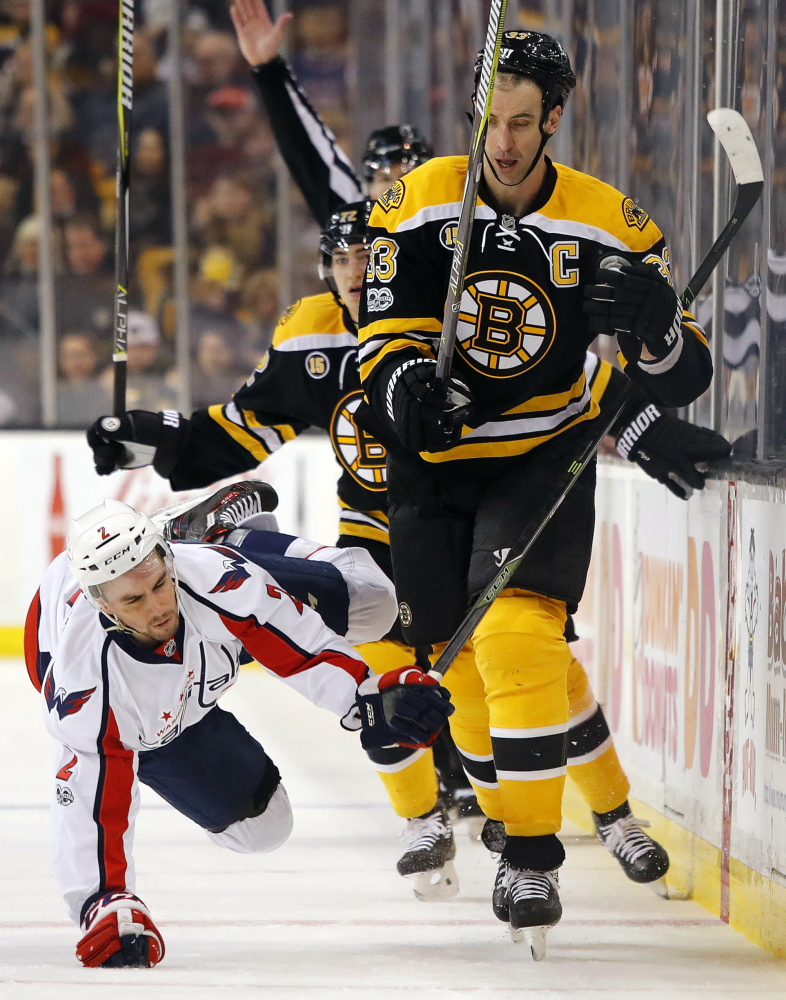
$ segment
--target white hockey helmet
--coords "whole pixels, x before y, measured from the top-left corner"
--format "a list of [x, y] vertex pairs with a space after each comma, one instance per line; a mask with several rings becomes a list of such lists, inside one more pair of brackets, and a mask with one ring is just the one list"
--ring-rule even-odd
[[99, 505], [69, 523], [67, 535], [67, 556], [70, 570], [89, 599], [99, 597], [101, 585], [118, 578], [141, 564], [144, 559], [158, 548], [171, 575], [176, 582], [171, 551], [168, 545], [149, 516], [118, 500], [107, 498]]

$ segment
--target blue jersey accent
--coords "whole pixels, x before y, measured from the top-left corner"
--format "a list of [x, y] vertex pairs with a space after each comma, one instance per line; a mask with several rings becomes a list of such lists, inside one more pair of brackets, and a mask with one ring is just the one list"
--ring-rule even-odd
[[341, 636], [346, 635], [349, 625], [349, 593], [341, 572], [330, 563], [286, 556], [285, 552], [297, 538], [275, 532], [251, 530], [241, 544], [232, 547], [269, 572], [283, 589], [317, 612], [328, 627]]

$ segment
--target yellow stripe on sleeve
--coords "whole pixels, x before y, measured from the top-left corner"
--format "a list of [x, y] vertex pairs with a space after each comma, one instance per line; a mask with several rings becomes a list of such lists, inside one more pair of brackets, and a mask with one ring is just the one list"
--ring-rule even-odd
[[339, 534], [345, 536], [364, 538], [387, 544], [390, 542], [388, 533], [385, 529], [376, 528], [370, 525], [349, 521], [340, 520]]
[[272, 454], [257, 437], [238, 425], [227, 419], [223, 411], [223, 405], [217, 404], [209, 407], [208, 412], [210, 417], [225, 431], [260, 463]]
[[433, 351], [429, 345], [418, 341], [414, 341], [402, 338], [390, 341], [384, 344], [376, 354], [369, 360], [360, 365], [360, 375], [362, 383], [369, 376], [374, 369], [384, 357], [399, 350], [413, 347], [426, 357], [434, 359]]
[[242, 413], [249, 427], [263, 429], [269, 427], [279, 432], [285, 442], [292, 440], [298, 435], [291, 425], [286, 424], [270, 425], [260, 423], [257, 419], [253, 411], [243, 409]]

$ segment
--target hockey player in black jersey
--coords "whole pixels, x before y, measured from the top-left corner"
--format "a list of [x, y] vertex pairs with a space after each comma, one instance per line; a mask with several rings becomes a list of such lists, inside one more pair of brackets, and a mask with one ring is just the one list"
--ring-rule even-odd
[[299, 85], [291, 67], [279, 54], [286, 27], [293, 15], [283, 13], [275, 23], [271, 20], [263, 0], [236, 0], [231, 11], [242, 53], [253, 71], [280, 151], [314, 218], [323, 228], [342, 204], [358, 201], [366, 195], [376, 200], [396, 180], [433, 156], [431, 147], [418, 128], [405, 124], [388, 126], [371, 132], [363, 158], [363, 181], [358, 177], [350, 161]]
[[[646, 452], [675, 418], [662, 416], [662, 406], [684, 406], [708, 388], [713, 367], [703, 333], [671, 287], [668, 250], [655, 222], [632, 199], [587, 175], [554, 163], [543, 154], [575, 81], [567, 54], [554, 39], [536, 32], [505, 32], [490, 117], [448, 396], [434, 391], [435, 363], [468, 158], [435, 158], [380, 197], [370, 219], [372, 247], [360, 317], [361, 379], [371, 406], [408, 452], [388, 457], [388, 490], [392, 557], [404, 634], [413, 646], [431, 642], [437, 652], [458, 626], [470, 599], [490, 581], [522, 528], [540, 508], [542, 494], [614, 397], [611, 366], [600, 366], [586, 350], [597, 334], [617, 334], [621, 367], [652, 398], [622, 432], [647, 469]], [[584, 586], [593, 537], [595, 466], [585, 471], [445, 678], [457, 708], [450, 728], [485, 813], [506, 830], [494, 898], [495, 913], [542, 953], [546, 929], [561, 918], [557, 873], [565, 854], [558, 837], [565, 772], [575, 751], [570, 690], [575, 663], [565, 639], [566, 619], [576, 608]], [[620, 782], [604, 806], [593, 805], [600, 838], [622, 862], [647, 853], [656, 871], [663, 861], [629, 813], [627, 783]], [[692, 428], [696, 458], [724, 457], [729, 445], [718, 436]], [[600, 710], [589, 709], [596, 731], [608, 732]], [[623, 258], [621, 271], [603, 265], [610, 255]]]
[[[367, 258], [367, 201], [342, 207], [322, 237], [321, 267], [332, 292], [299, 301], [280, 319], [271, 349], [252, 376], [228, 404], [194, 412], [189, 420], [178, 414], [132, 412], [111, 432], [99, 420], [89, 433], [99, 472], [148, 461], [178, 489], [204, 486], [222, 477], [252, 469], [310, 425], [328, 431], [342, 471], [338, 486], [341, 514], [339, 546], [364, 546], [391, 577], [385, 483], [386, 449], [356, 418], [362, 397], [358, 371], [356, 326], [361, 277]], [[432, 752], [388, 750], [371, 754], [397, 813], [408, 820], [405, 839], [410, 845], [398, 865], [402, 874], [414, 875], [419, 894], [448, 895], [458, 887], [449, 862], [455, 848], [449, 822], [438, 796]], [[571, 772], [592, 808], [600, 817], [626, 799], [628, 784], [581, 665], [573, 661], [569, 682]], [[641, 442], [651, 446], [649, 470], [679, 490], [673, 475], [699, 489], [704, 481], [690, 459], [707, 457], [696, 438], [699, 429], [665, 416], [655, 421], [640, 443], [630, 445], [630, 458], [641, 456]], [[399, 630], [385, 640], [359, 650], [374, 670], [384, 671], [412, 661]], [[658, 876], [662, 868], [653, 867], [653, 850], [642, 850], [640, 843], [634, 860], [618, 854], [628, 874], [643, 882]], [[607, 364], [593, 361], [599, 394], [611, 378], [624, 378]], [[677, 446], [664, 448], [663, 441], [677, 434]], [[444, 753], [437, 760], [443, 778], [446, 768]], [[452, 787], [453, 797], [461, 795], [461, 785]]]

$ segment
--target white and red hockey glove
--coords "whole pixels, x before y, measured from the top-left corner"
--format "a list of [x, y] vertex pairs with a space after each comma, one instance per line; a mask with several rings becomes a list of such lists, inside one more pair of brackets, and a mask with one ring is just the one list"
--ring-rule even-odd
[[418, 748], [431, 746], [454, 710], [448, 691], [433, 678], [413, 665], [372, 676], [363, 681], [358, 688], [356, 699], [362, 725], [361, 744], [367, 750], [394, 745]]
[[91, 905], [82, 922], [83, 936], [76, 947], [76, 956], [85, 967], [152, 967], [162, 960], [165, 954], [163, 939], [154, 924], [147, 908], [137, 896], [124, 891], [106, 893]]

